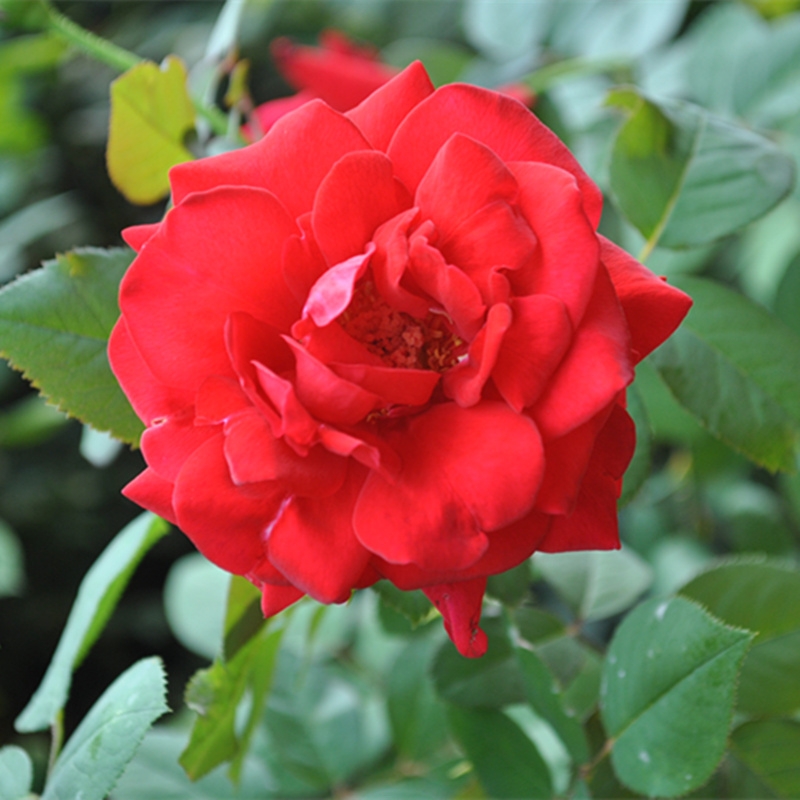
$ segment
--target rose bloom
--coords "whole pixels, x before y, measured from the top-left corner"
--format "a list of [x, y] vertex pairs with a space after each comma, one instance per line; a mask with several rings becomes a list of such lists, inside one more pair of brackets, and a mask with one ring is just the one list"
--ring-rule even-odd
[[113, 370], [147, 428], [140, 443], [148, 468], [124, 489], [128, 497], [178, 525], [209, 560], [259, 586], [268, 617], [307, 594], [323, 603], [345, 602], [353, 591], [385, 578], [404, 590], [421, 588], [441, 612], [447, 630], [461, 654], [479, 657], [488, 645], [478, 623], [487, 576], [513, 568], [536, 551], [618, 548], [616, 501], [636, 436], [623, 402], [636, 363], [670, 335], [691, 303], [597, 232], [603, 196], [561, 142], [519, 102], [496, 92], [458, 83], [434, 90], [422, 65], [413, 64], [345, 115], [316, 99], [281, 118], [261, 141], [244, 149], [175, 167], [170, 174], [174, 204], [161, 223], [127, 229], [124, 236], [138, 254], [120, 285], [121, 315], [108, 345]]
[[[270, 49], [276, 66], [286, 81], [296, 90], [298, 94], [265, 102], [254, 109], [251, 123], [243, 127], [243, 134], [249, 142], [261, 138], [280, 117], [315, 98], [322, 99], [336, 110], [346, 113], [395, 76], [400, 70], [379, 61], [379, 51], [372, 46], [356, 44], [340, 31], [327, 29], [319, 37], [319, 46], [297, 45], [284, 36], [272, 41]], [[497, 89], [530, 106], [534, 101], [535, 95], [522, 84], [509, 84]]]

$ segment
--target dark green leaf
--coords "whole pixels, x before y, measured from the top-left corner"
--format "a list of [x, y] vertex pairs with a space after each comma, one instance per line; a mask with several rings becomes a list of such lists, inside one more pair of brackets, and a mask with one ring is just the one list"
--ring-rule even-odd
[[499, 600], [508, 606], [517, 606], [528, 596], [533, 579], [530, 561], [526, 560], [516, 567], [505, 572], [489, 576], [487, 583], [486, 594]]
[[745, 723], [734, 731], [731, 740], [732, 751], [743, 762], [768, 786], [781, 798], [795, 798], [800, 796], [800, 723], [793, 720], [764, 720]]
[[10, 596], [19, 596], [22, 592], [25, 582], [25, 576], [23, 550], [16, 534], [4, 521], [0, 520], [0, 598]]
[[521, 637], [531, 644], [537, 644], [541, 641], [554, 638], [563, 634], [565, 630], [565, 625], [559, 618], [552, 614], [535, 607], [524, 606], [514, 611], [513, 618]]
[[563, 706], [558, 685], [546, 666], [535, 652], [518, 646], [516, 654], [521, 670], [528, 700], [535, 712], [549, 723], [560, 738], [576, 763], [581, 764], [589, 759], [588, 745], [584, 731], [574, 712], [567, 712]]
[[743, 664], [738, 692], [739, 708], [746, 713], [782, 715], [791, 713], [800, 708], [800, 639], [800, 571], [777, 562], [732, 561], [704, 572], [681, 589], [681, 594], [700, 603], [725, 622], [754, 631], [758, 634]]
[[722, 238], [764, 215], [791, 191], [794, 181], [794, 162], [768, 139], [710, 114], [698, 107], [682, 102], [655, 103], [631, 89], [617, 89], [610, 94], [607, 102], [630, 111], [630, 116], [620, 130], [613, 147], [610, 174], [612, 191], [622, 211], [647, 239], [649, 250], [657, 243], [663, 247], [697, 246]]
[[151, 547], [168, 532], [169, 526], [165, 521], [146, 512], [124, 528], [112, 541], [84, 577], [55, 653], [42, 682], [14, 725], [21, 732], [30, 732], [45, 729], [51, 725], [67, 700], [73, 672], [84, 658], [102, 631], [138, 564]]
[[433, 637], [413, 638], [395, 661], [388, 678], [388, 709], [395, 745], [401, 754], [413, 760], [423, 760], [441, 746], [447, 730], [444, 708], [434, 691], [429, 672], [431, 662], [437, 642]]
[[388, 581], [384, 580], [373, 585], [372, 589], [377, 592], [382, 602], [404, 616], [415, 626], [427, 621], [431, 614], [435, 613], [433, 606], [421, 590], [409, 591], [402, 591]]
[[561, 699], [565, 711], [573, 713], [578, 719], [585, 719], [595, 710], [599, 695], [600, 685], [601, 659], [593, 649], [578, 641], [570, 634], [540, 643], [534, 650], [555, 677], [562, 688]]
[[488, 651], [481, 659], [464, 659], [449, 641], [443, 643], [433, 662], [432, 673], [436, 690], [442, 698], [456, 704], [465, 706], [497, 708], [513, 703], [524, 702], [526, 696], [521, 674], [503, 620], [499, 618], [484, 618], [480, 624], [488, 636]]
[[673, 797], [695, 789], [707, 781], [723, 756], [733, 710], [736, 682], [740, 666], [754, 634], [723, 625], [684, 597], [668, 600], [655, 599], [641, 605], [627, 616], [614, 635], [604, 667], [601, 700], [602, 717], [607, 732], [613, 739], [612, 762], [618, 778], [631, 789], [650, 796]]
[[111, 372], [106, 352], [108, 336], [119, 315], [117, 296], [120, 281], [134, 254], [129, 250], [103, 250], [87, 248], [59, 255], [40, 269], [22, 276], [0, 291], [0, 339], [3, 353], [54, 405], [98, 429], [110, 431], [116, 437], [132, 443], [137, 443], [143, 427]]
[[487, 709], [469, 709], [452, 705], [448, 709], [448, 717], [451, 731], [474, 766], [480, 780], [491, 798], [552, 798], [549, 769], [533, 743], [511, 719], [501, 712]]
[[709, 431], [757, 463], [772, 470], [794, 468], [794, 449], [800, 434], [800, 338], [769, 313], [744, 297], [713, 282], [693, 277], [683, 277], [675, 282], [692, 296], [694, 305], [680, 329], [650, 357], [652, 362], [677, 399], [698, 418]]
[[168, 710], [166, 703], [166, 676], [160, 659], [148, 658], [138, 662], [117, 678], [94, 705], [67, 742], [48, 778], [42, 800], [102, 800], [111, 790], [153, 722]]
[[261, 593], [252, 583], [240, 576], [233, 575], [230, 582], [224, 626], [224, 635], [223, 652], [226, 660], [232, 659], [236, 654], [251, 638], [257, 634], [266, 623], [261, 607]]

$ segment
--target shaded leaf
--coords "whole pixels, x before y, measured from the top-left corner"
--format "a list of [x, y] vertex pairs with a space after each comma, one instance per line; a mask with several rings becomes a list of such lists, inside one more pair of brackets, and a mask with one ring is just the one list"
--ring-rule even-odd
[[194, 126], [195, 114], [191, 98], [188, 93], [186, 68], [176, 56], [168, 56], [160, 67], [152, 62], [141, 62], [111, 83], [111, 116], [107, 155], [108, 172], [113, 183], [130, 202], [141, 204], [155, 203], [169, 192], [168, 170], [177, 164], [192, 160], [193, 156], [182, 143], [186, 135]]
[[712, 568], [693, 579], [680, 590], [680, 594], [700, 603], [725, 622], [754, 631], [757, 635], [742, 667], [738, 693], [738, 708], [748, 714], [787, 715], [800, 708], [800, 682], [797, 677], [800, 672], [800, 572], [780, 562], [731, 561]]
[[437, 613], [429, 600], [421, 590], [407, 591], [402, 591], [387, 580], [379, 581], [371, 587], [379, 596], [382, 602], [404, 616], [411, 622], [412, 626], [416, 626], [427, 621], [432, 615]]
[[230, 581], [224, 621], [224, 632], [223, 653], [226, 660], [232, 659], [241, 647], [260, 631], [266, 623], [261, 607], [261, 592], [251, 583], [241, 576], [232, 575]]
[[31, 791], [33, 778], [33, 767], [30, 757], [22, 748], [15, 746], [5, 746], [0, 749], [0, 797], [4, 800], [25, 800]]
[[0, 291], [0, 339], [3, 355], [34, 384], [52, 404], [100, 430], [109, 431], [118, 438], [131, 443], [137, 443], [143, 427], [111, 371], [106, 351], [108, 337], [119, 315], [117, 298], [119, 283], [133, 256], [132, 251], [85, 248], [59, 255], [40, 269], [23, 275]]
[[757, 463], [772, 470], [794, 470], [794, 450], [800, 434], [800, 338], [773, 316], [743, 296], [710, 281], [692, 277], [683, 277], [675, 282], [692, 296], [694, 304], [680, 329], [649, 358], [676, 398], [713, 434]]
[[102, 631], [138, 564], [151, 547], [169, 531], [169, 524], [150, 513], [144, 513], [122, 530], [112, 541], [84, 577], [55, 653], [42, 682], [14, 724], [19, 732], [30, 732], [45, 729], [51, 725], [67, 700], [73, 672], [84, 658]]
[[800, 725], [797, 721], [785, 719], [753, 721], [746, 723], [735, 730], [731, 738], [731, 747], [734, 754], [743, 762], [769, 787], [781, 798], [794, 798], [800, 796]]
[[656, 243], [663, 247], [681, 247], [702, 245], [732, 233], [765, 214], [791, 192], [794, 182], [793, 160], [769, 140], [750, 130], [726, 121], [688, 103], [676, 102], [655, 103], [632, 89], [617, 89], [609, 94], [608, 103], [626, 109], [631, 114], [620, 130], [613, 146], [610, 170], [611, 187], [616, 201], [625, 215], [646, 238], [651, 249]]
[[614, 740], [611, 756], [615, 772], [624, 784], [635, 791], [652, 796], [674, 797], [695, 789], [707, 781], [722, 758], [732, 717], [736, 682], [740, 666], [753, 635], [748, 631], [731, 628], [717, 621], [698, 606], [682, 597], [668, 600], [652, 600], [642, 604], [627, 616], [613, 636], [604, 667], [601, 695], [601, 713], [606, 731]]
[[450, 730], [474, 766], [480, 780], [491, 798], [552, 798], [552, 791], [549, 769], [533, 743], [523, 732], [518, 725], [502, 712], [488, 709], [472, 709], [456, 706], [449, 706], [448, 711]]
[[148, 658], [138, 662], [119, 676], [94, 705], [67, 742], [48, 778], [42, 800], [102, 800], [113, 787], [153, 722], [168, 710], [166, 703], [166, 676], [159, 658]]

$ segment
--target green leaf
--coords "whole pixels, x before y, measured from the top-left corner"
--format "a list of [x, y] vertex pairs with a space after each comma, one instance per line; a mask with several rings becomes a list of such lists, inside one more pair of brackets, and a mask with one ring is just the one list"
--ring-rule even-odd
[[447, 728], [444, 707], [435, 694], [429, 673], [430, 666], [437, 642], [434, 637], [413, 638], [398, 657], [389, 673], [387, 689], [387, 704], [395, 745], [400, 753], [412, 760], [422, 760], [436, 751], [446, 737]]
[[518, 725], [502, 712], [488, 709], [469, 709], [457, 706], [449, 706], [448, 711], [450, 730], [474, 766], [480, 780], [491, 798], [552, 798], [552, 791], [549, 769], [533, 743], [523, 732]]
[[663, 247], [681, 247], [702, 245], [732, 233], [765, 214], [791, 192], [794, 181], [794, 165], [792, 159], [766, 138], [710, 114], [698, 107], [682, 102], [656, 103], [628, 88], [611, 91], [607, 103], [626, 109], [631, 114], [620, 130], [613, 146], [610, 168], [611, 188], [618, 205], [626, 216], [648, 241], [648, 253], [656, 243]]
[[241, 576], [232, 575], [230, 581], [224, 621], [224, 632], [223, 653], [226, 660], [231, 660], [241, 648], [254, 636], [259, 633], [266, 623], [261, 607], [261, 592], [251, 583]]
[[589, 551], [558, 553], [535, 553], [533, 560], [535, 567], [549, 584], [554, 587], [570, 605], [581, 620], [596, 620], [611, 616], [629, 607], [652, 583], [653, 576], [651, 568], [631, 550], [613, 551]]
[[648, 796], [673, 797], [695, 789], [707, 781], [723, 756], [732, 716], [737, 674], [754, 634], [723, 625], [684, 597], [667, 600], [652, 600], [642, 604], [627, 616], [613, 636], [604, 667], [601, 695], [601, 713], [606, 731], [614, 741], [611, 757], [616, 775], [629, 788]]
[[102, 631], [139, 562], [151, 547], [167, 533], [169, 526], [165, 521], [148, 512], [139, 516], [115, 537], [84, 577], [55, 653], [41, 684], [15, 723], [17, 730], [23, 732], [43, 730], [51, 725], [67, 700], [73, 672], [81, 662]]
[[773, 316], [744, 297], [715, 283], [695, 277], [683, 277], [674, 282], [692, 296], [695, 304], [679, 330], [649, 358], [676, 398], [713, 434], [757, 463], [773, 471], [794, 469], [794, 450], [800, 434], [800, 338]]
[[437, 613], [428, 599], [421, 590], [407, 591], [402, 591], [388, 581], [384, 580], [378, 582], [371, 587], [380, 597], [382, 603], [387, 605], [407, 618], [411, 623], [415, 627], [428, 621], [433, 614]]
[[108, 337], [119, 316], [117, 298], [119, 283], [134, 255], [130, 250], [105, 250], [86, 248], [59, 255], [40, 269], [22, 276], [0, 291], [0, 352], [36, 386], [52, 404], [100, 430], [109, 431], [118, 438], [133, 443], [138, 441], [143, 425], [131, 407], [110, 369], [106, 351]]
[[778, 562], [732, 561], [715, 567], [694, 578], [680, 590], [680, 594], [702, 604], [726, 623], [754, 631], [758, 634], [743, 664], [738, 693], [738, 708], [745, 713], [759, 715], [786, 715], [800, 709], [800, 682], [797, 677], [800, 672], [800, 571]]
[[115, 680], [94, 705], [67, 742], [48, 778], [42, 800], [102, 800], [112, 789], [141, 742], [146, 732], [157, 718], [169, 710], [166, 704], [166, 675], [159, 658], [147, 658], [136, 663]]
[[734, 731], [731, 740], [731, 750], [744, 763], [769, 787], [781, 798], [795, 798], [800, 796], [800, 723], [793, 720], [764, 720], [745, 723]]
[[528, 700], [535, 712], [550, 724], [567, 749], [575, 763], [581, 764], [589, 760], [588, 743], [583, 728], [574, 712], [565, 710], [560, 695], [560, 688], [556, 683], [554, 678], [543, 662], [535, 652], [526, 648], [516, 647], [516, 654], [521, 670]]
[[534, 644], [563, 635], [565, 631], [565, 625], [559, 618], [552, 614], [535, 607], [524, 606], [514, 610], [513, 619], [520, 636], [528, 642]]
[[565, 635], [539, 644], [534, 650], [555, 677], [561, 687], [561, 702], [566, 712], [573, 714], [579, 719], [585, 720], [596, 708], [599, 695], [601, 667], [601, 659], [593, 649], [577, 640], [572, 635]]
[[505, 572], [489, 576], [487, 583], [486, 594], [499, 600], [508, 606], [517, 606], [528, 596], [533, 579], [530, 560], [526, 559], [516, 567]]
[[444, 642], [433, 661], [432, 674], [436, 690], [442, 698], [452, 703], [464, 706], [498, 708], [508, 704], [525, 702], [526, 696], [519, 667], [502, 619], [489, 617], [482, 620], [481, 625], [488, 637], [488, 649], [485, 655], [479, 659], [466, 659], [461, 656], [450, 641]]
[[222, 763], [235, 759], [246, 749], [253, 728], [249, 724], [245, 736], [239, 737], [236, 730], [237, 710], [246, 690], [255, 678], [259, 683], [251, 714], [251, 720], [260, 715], [274, 670], [276, 657], [284, 629], [276, 628], [260, 636], [251, 638], [230, 661], [216, 660], [210, 668], [198, 671], [187, 685], [185, 699], [187, 705], [199, 715], [193, 727], [189, 742], [179, 761], [193, 781], [200, 778]]
[[108, 172], [113, 183], [131, 203], [148, 204], [156, 202], [169, 192], [168, 170], [173, 166], [194, 159], [183, 143], [185, 136], [194, 126], [195, 112], [187, 87], [187, 72], [182, 62], [176, 56], [168, 56], [160, 67], [152, 62], [141, 62], [111, 83], [111, 115], [107, 155]]
[[14, 746], [6, 746], [0, 749], [0, 799], [5, 800], [24, 800], [31, 793], [33, 778], [33, 767], [30, 757], [22, 748]]

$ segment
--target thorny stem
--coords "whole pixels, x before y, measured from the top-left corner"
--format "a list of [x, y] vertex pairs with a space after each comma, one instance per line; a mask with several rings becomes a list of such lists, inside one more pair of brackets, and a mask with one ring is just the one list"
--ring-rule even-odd
[[[48, 28], [88, 55], [120, 72], [125, 72], [143, 61], [139, 56], [83, 28], [49, 5], [45, 4]], [[228, 134], [228, 118], [220, 109], [206, 104], [196, 98], [192, 98], [196, 113], [207, 121], [214, 133], [222, 136]]]

